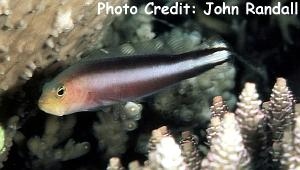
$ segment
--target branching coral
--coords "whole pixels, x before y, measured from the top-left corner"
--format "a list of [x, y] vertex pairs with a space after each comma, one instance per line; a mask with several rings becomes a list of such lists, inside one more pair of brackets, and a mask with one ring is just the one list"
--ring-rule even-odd
[[237, 122], [233, 113], [228, 113], [224, 115], [224, 119], [221, 123], [221, 128], [216, 137], [212, 139], [212, 142], [210, 147], [210, 151], [207, 156], [202, 162], [202, 168], [205, 169], [248, 169], [249, 167], [250, 158], [248, 153], [243, 143], [243, 140], [241, 135], [239, 126]]
[[212, 117], [218, 117], [223, 118], [223, 117], [228, 111], [228, 107], [225, 103], [222, 96], [217, 96], [213, 98], [213, 102], [211, 108], [210, 106]]
[[[189, 79], [180, 83], [176, 88], [169, 89], [155, 96], [154, 103], [154, 107], [163, 117], [172, 119], [184, 123], [206, 122], [209, 118], [208, 112], [209, 108], [209, 101], [213, 96], [222, 95], [227, 102], [229, 106], [233, 106], [236, 100], [235, 96], [230, 92], [234, 86], [235, 69], [232, 63], [225, 63], [194, 78]], [[195, 30], [175, 28], [170, 31], [154, 39], [140, 43], [126, 43], [117, 48], [113, 48], [105, 50], [92, 50], [83, 56], [91, 57], [93, 56], [102, 57], [106, 56], [111, 57], [122, 55], [124, 56], [138, 54], [169, 53], [181, 53], [197, 49], [212, 48], [223, 44], [218, 41], [204, 41], [201, 32]], [[130, 19], [125, 23], [134, 26], [138, 26], [144, 23], [144, 20], [140, 19], [138, 23], [133, 23]], [[147, 19], [143, 17], [150, 17], [142, 14], [137, 14], [148, 22], [152, 22], [151, 17]], [[117, 33], [111, 36], [117, 36]]]
[[[97, 3], [102, 1], [83, 1], [79, 0], [71, 1], [45, 1], [33, 0], [29, 1], [5, 0], [1, 0], [0, 3], [0, 88], [2, 91], [13, 87], [31, 78], [35, 69], [38, 67], [44, 68], [56, 60], [65, 61], [69, 61], [73, 59], [85, 49], [91, 47], [96, 41], [102, 37], [101, 31], [106, 24], [111, 21], [112, 17], [104, 13], [97, 15]], [[118, 5], [127, 1], [114, 0], [109, 2], [112, 5]]]
[[[230, 106], [235, 102], [235, 97], [229, 92], [234, 86], [233, 80], [235, 71], [230, 64], [226, 63], [225, 64], [218, 66], [211, 70], [206, 72], [198, 77], [192, 78], [185, 81], [180, 84], [177, 90], [170, 90], [157, 96], [155, 102], [155, 107], [161, 112], [164, 117], [170, 117], [177, 121], [185, 123], [202, 123], [208, 120], [209, 104], [207, 100], [221, 93]], [[216, 76], [209, 76], [214, 75]]]
[[186, 131], [182, 133], [182, 134], [180, 142], [180, 146], [182, 151], [182, 156], [184, 157], [184, 161], [189, 170], [196, 170], [200, 169], [201, 164], [201, 160], [200, 153], [198, 149], [199, 140], [197, 136], [193, 135], [190, 131]]
[[163, 126], [159, 128], [152, 131], [152, 134], [149, 140], [148, 147], [148, 152], [151, 152], [156, 150], [156, 146], [160, 141], [163, 137], [171, 136], [171, 135], [167, 127], [165, 126]]
[[[226, 63], [195, 77], [187, 80], [180, 83], [177, 88], [171, 89], [163, 93], [158, 94], [155, 98], [154, 105], [156, 109], [160, 112], [162, 116], [170, 119], [176, 121], [183, 123], [203, 123], [209, 119], [209, 115], [207, 114], [209, 111], [209, 100], [215, 96], [220, 94], [227, 100], [229, 105], [232, 106], [235, 101], [235, 97], [230, 92], [234, 86], [235, 70], [230, 63]], [[168, 44], [173, 50], [173, 48], [178, 50], [175, 52], [182, 52], [188, 49], [203, 48], [212, 48], [215, 44], [206, 44], [200, 42], [201, 38], [201, 34], [196, 32], [186, 33], [182, 33], [175, 30], [170, 33], [170, 41]], [[189, 41], [193, 43], [185, 43]]]
[[[152, 23], [154, 19], [153, 16], [145, 14], [144, 11], [144, 6], [141, 6], [138, 11], [139, 12], [135, 15], [123, 15], [119, 17], [118, 16], [114, 22], [113, 22], [111, 27], [105, 30], [104, 40], [98, 42], [97, 47], [98, 48], [108, 47], [112, 47], [120, 45], [125, 43], [126, 44], [122, 46], [121, 50], [121, 54], [132, 54], [136, 52], [140, 48], [132, 48], [129, 44], [133, 43], [137, 43], [141, 45], [142, 46], [147, 46], [147, 42], [148, 40], [152, 40], [156, 35], [154, 31], [153, 30], [153, 25]], [[131, 42], [132, 43], [127, 43], [127, 42]], [[144, 44], [145, 41], [146, 44]]]
[[237, 108], [235, 112], [238, 121], [241, 128], [241, 132], [246, 148], [250, 154], [252, 159], [253, 167], [258, 168], [262, 166], [263, 160], [267, 160], [266, 158], [268, 153], [266, 152], [267, 146], [266, 144], [267, 140], [266, 141], [267, 136], [265, 132], [265, 124], [266, 122], [264, 113], [261, 110], [261, 100], [258, 99], [259, 95], [256, 90], [256, 85], [252, 83], [246, 83], [244, 88], [239, 97], [239, 101], [237, 104]]
[[[98, 112], [98, 115], [100, 122], [98, 122], [94, 123], [93, 128], [94, 132], [94, 136], [98, 139], [98, 143], [99, 147], [101, 150], [105, 150], [105, 155], [110, 156], [116, 156], [121, 154], [125, 152], [126, 150], [126, 143], [128, 139], [128, 137], [121, 123], [113, 119], [113, 118], [110, 114], [102, 112]], [[110, 135], [113, 134], [115, 135]]]
[[[75, 143], [74, 139], [68, 139], [73, 132], [73, 128], [76, 122], [76, 117], [70, 116], [65, 118], [51, 117], [47, 118], [46, 126], [44, 131], [44, 135], [41, 137], [36, 136], [29, 139], [27, 144], [30, 152], [33, 157], [34, 157], [35, 161], [33, 161], [33, 168], [38, 169], [46, 169], [59, 168], [56, 166], [59, 166], [58, 162], [63, 161], [74, 159], [83, 155], [88, 152], [90, 147], [88, 142]], [[63, 148], [59, 147], [61, 143], [66, 141], [67, 141]]]
[[163, 137], [156, 146], [156, 150], [149, 153], [149, 166], [151, 169], [164, 170], [162, 169], [169, 170], [182, 170], [186, 169], [186, 165], [185, 165], [183, 157], [181, 155], [181, 151], [179, 146], [171, 136], [167, 136], [169, 137]]
[[[142, 109], [142, 105], [136, 103], [130, 102], [125, 103], [127, 104], [117, 105], [112, 107], [107, 110], [98, 112], [98, 117], [101, 122], [95, 122], [93, 126], [94, 131], [94, 135], [98, 140], [100, 149], [105, 150], [107, 157], [114, 156], [118, 156], [126, 151], [126, 143], [128, 139], [127, 132], [134, 130], [138, 127], [137, 121], [141, 118]], [[111, 135], [111, 133], [114, 134], [115, 135]]]
[[271, 93], [270, 101], [264, 103], [263, 106], [264, 110], [268, 116], [268, 124], [271, 129], [272, 133], [272, 141], [274, 142], [272, 148], [273, 161], [278, 162], [279, 162], [282, 152], [281, 141], [285, 130], [290, 130], [293, 126], [294, 111], [295, 103], [293, 96], [291, 92], [287, 86], [286, 80], [282, 78], [278, 78], [272, 90], [272, 95]]
[[299, 157], [300, 153], [300, 118], [298, 115], [295, 120], [295, 126], [293, 131], [285, 131], [283, 139], [282, 150], [283, 156], [282, 154], [281, 163], [283, 168], [286, 169], [290, 170], [295, 169], [299, 169], [300, 167], [300, 161]]
[[272, 152], [273, 157], [273, 161], [279, 163], [281, 155], [282, 155], [282, 146], [281, 148], [282, 142], [283, 134], [286, 130], [290, 132], [294, 125], [294, 121], [293, 121], [295, 114], [295, 101], [293, 97], [292, 92], [290, 91], [286, 81], [284, 78], [277, 78], [277, 80], [272, 90], [272, 95], [271, 93], [270, 101], [264, 103], [263, 105], [264, 111], [267, 115], [268, 124], [271, 130], [273, 144], [271, 154]]
[[[152, 135], [149, 141], [149, 151], [148, 160], [142, 165], [135, 161], [129, 164], [129, 169], [133, 170], [142, 169], [179, 169], [185, 167], [189, 169], [269, 169], [280, 168], [276, 162], [280, 160], [282, 169], [298, 169], [300, 166], [299, 154], [300, 142], [300, 125], [299, 104], [296, 105], [291, 93], [286, 84], [286, 80], [282, 78], [278, 78], [273, 90], [268, 107], [268, 111], [261, 108], [261, 101], [256, 90], [256, 85], [252, 83], [246, 83], [244, 88], [240, 95], [235, 114], [229, 112], [221, 96], [218, 96], [213, 99], [211, 122], [208, 128], [215, 128], [208, 132], [210, 150], [201, 161], [198, 141], [198, 137], [187, 131], [183, 132], [180, 142], [180, 150], [169, 130], [164, 126], [152, 131]], [[284, 132], [284, 137], [278, 141], [273, 138], [267, 138], [266, 118], [272, 118], [272, 111], [280, 112], [286, 116], [285, 123], [287, 125]], [[276, 161], [274, 154], [272, 159], [272, 155], [268, 154], [269, 148], [271, 148], [273, 142], [278, 148], [279, 154]], [[290, 114], [297, 117], [291, 119]], [[271, 128], [273, 134], [275, 129]]]
[[215, 138], [220, 130], [221, 121], [226, 113], [228, 113], [228, 108], [226, 104], [224, 102], [222, 97], [221, 96], [217, 96], [213, 98], [213, 103], [211, 107], [211, 111], [212, 115], [210, 121], [210, 125], [209, 123], [207, 130], [206, 128], [207, 135], [208, 145], [210, 145], [213, 138]]

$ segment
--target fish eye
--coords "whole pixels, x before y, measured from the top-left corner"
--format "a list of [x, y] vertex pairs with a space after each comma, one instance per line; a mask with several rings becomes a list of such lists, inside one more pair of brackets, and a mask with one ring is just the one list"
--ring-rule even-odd
[[57, 96], [61, 97], [64, 96], [66, 90], [65, 86], [61, 85], [63, 86], [58, 87], [57, 92]]

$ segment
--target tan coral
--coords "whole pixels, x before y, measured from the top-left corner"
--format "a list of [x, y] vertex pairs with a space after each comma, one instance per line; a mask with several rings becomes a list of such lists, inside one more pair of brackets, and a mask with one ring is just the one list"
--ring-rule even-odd
[[292, 93], [287, 85], [287, 81], [283, 78], [277, 78], [277, 80], [272, 90], [272, 93], [269, 102], [263, 104], [264, 109], [267, 115], [269, 124], [273, 132], [272, 137], [273, 135], [273, 141], [280, 141], [283, 136], [283, 133], [285, 129], [290, 128], [293, 124], [293, 120], [295, 112], [294, 107], [295, 109], [295, 101]]
[[216, 117], [217, 116], [221, 118], [225, 115], [224, 114], [228, 112], [228, 107], [224, 102], [222, 96], [217, 96], [213, 98], [213, 106], [212, 104], [211, 109], [212, 117]]
[[152, 131], [152, 134], [150, 140], [149, 138], [148, 148], [148, 152], [150, 152], [156, 150], [156, 146], [163, 137], [171, 136], [171, 135], [167, 127], [165, 126], [163, 126], [159, 128]]
[[108, 168], [107, 166], [107, 170], [124, 170], [125, 169], [122, 165], [120, 159], [116, 157], [112, 157], [114, 158], [110, 158]]
[[223, 97], [221, 96], [217, 96], [213, 98], [213, 103], [211, 107], [210, 107], [212, 116], [211, 114], [210, 124], [209, 124], [207, 129], [206, 130], [207, 135], [208, 145], [210, 145], [213, 138], [217, 136], [217, 132], [218, 133], [220, 129], [221, 121], [226, 113], [228, 113], [228, 107], [223, 100]]
[[[36, 0], [23, 1], [11, 0], [1, 0], [0, 3], [0, 85], [0, 91], [4, 91], [13, 87], [21, 84], [32, 77], [35, 70], [38, 67], [44, 68], [56, 60], [59, 60], [68, 63], [82, 51], [93, 46], [97, 40], [101, 38], [103, 26], [107, 23], [111, 21], [112, 17], [105, 14], [97, 15], [97, 3], [102, 1], [95, 1], [89, 0], [83, 1], [79, 0], [67, 1], [54, 1], [46, 0], [42, 1]], [[114, 0], [109, 2], [112, 5], [119, 5], [127, 1]]]
[[189, 131], [184, 131], [186, 132], [182, 132], [182, 138], [180, 141], [180, 147], [182, 151], [182, 156], [184, 157], [184, 161], [189, 170], [196, 170], [200, 169], [201, 164], [201, 160], [199, 152], [198, 147], [199, 140], [197, 136], [193, 134]]

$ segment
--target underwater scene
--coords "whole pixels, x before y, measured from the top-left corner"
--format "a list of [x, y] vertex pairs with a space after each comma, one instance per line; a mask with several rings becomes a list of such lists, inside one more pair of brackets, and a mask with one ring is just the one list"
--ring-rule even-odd
[[220, 0], [216, 1], [198, 0], [6, 0], [0, 0], [0, 169], [9, 170], [183, 170], [300, 170], [300, 6], [300, 2], [293, 0]]

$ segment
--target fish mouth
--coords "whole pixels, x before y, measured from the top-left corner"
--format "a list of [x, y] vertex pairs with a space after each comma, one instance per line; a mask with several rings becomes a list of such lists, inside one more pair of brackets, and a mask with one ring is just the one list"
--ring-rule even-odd
[[61, 108], [60, 110], [57, 106], [55, 106], [49, 102], [47, 102], [44, 100], [40, 99], [38, 102], [38, 106], [40, 109], [41, 110], [49, 114], [57, 116], [63, 116], [64, 114], [64, 110], [63, 112]]

